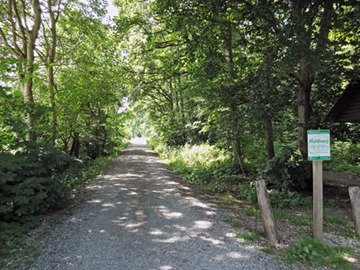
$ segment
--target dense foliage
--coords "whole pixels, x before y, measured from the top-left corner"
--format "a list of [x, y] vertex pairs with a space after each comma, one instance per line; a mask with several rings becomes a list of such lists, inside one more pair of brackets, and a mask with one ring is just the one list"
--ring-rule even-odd
[[151, 1], [113, 0], [119, 11], [111, 22], [106, 16], [106, 0], [83, 1], [71, 0], [21, 1], [7, 0], [0, 3], [0, 226], [10, 228], [9, 224], [16, 221], [20, 227], [34, 216], [64, 204], [72, 188], [98, 171], [93, 169], [101, 166], [131, 135], [151, 137], [154, 147], [168, 159], [171, 166], [191, 182], [200, 183], [208, 190], [229, 191], [234, 189], [244, 197], [253, 200], [254, 191], [249, 182], [260, 177], [266, 179], [278, 207], [306, 204], [293, 191], [309, 187], [311, 171], [307, 158], [306, 129], [326, 128], [331, 130], [334, 162], [326, 165], [330, 169], [359, 173], [359, 125], [352, 123], [330, 124], [323, 121], [324, 117], [351, 80], [360, 78], [360, 7], [356, 0], [291, 1], [177, 0], [155, 0]]
[[37, 144], [26, 144], [24, 149], [15, 154], [7, 153], [0, 153], [0, 177], [1, 181], [0, 190], [1, 197], [0, 202], [0, 221], [21, 220], [24, 216], [35, 215], [42, 213], [48, 209], [61, 205], [66, 200], [68, 191], [66, 183], [66, 172], [71, 166], [75, 166], [76, 160], [67, 155], [63, 152], [51, 146], [44, 146]]
[[[348, 82], [359, 76], [359, 6], [353, 1], [252, 1], [171, 1], [166, 0], [148, 1], [115, 1], [119, 11], [113, 22], [106, 21], [105, 1], [98, 0], [85, 3], [71, 0], [63, 1], [36, 1], [30, 2], [10, 1], [1, 4], [0, 110], [0, 149], [4, 159], [13, 160], [2, 164], [5, 173], [11, 174], [26, 158], [37, 160], [39, 153], [27, 152], [26, 140], [40, 147], [45, 144], [51, 144], [71, 156], [85, 160], [107, 155], [130, 134], [125, 123], [131, 123], [133, 135], [147, 135], [171, 147], [197, 144], [226, 152], [229, 171], [240, 179], [249, 172], [265, 177], [271, 187], [282, 191], [305, 188], [309, 183], [310, 168], [306, 162], [306, 128], [330, 128], [336, 147], [335, 153], [342, 154], [336, 149], [345, 147], [349, 153], [344, 157], [335, 158], [357, 166], [358, 125], [352, 124], [329, 124], [323, 122], [324, 117]], [[20, 173], [26, 168], [20, 167], [17, 176], [7, 176], [4, 181], [16, 183], [26, 176]], [[35, 173], [28, 177], [42, 177], [40, 167], [29, 169]], [[127, 99], [131, 105], [131, 110], [125, 114], [122, 107]], [[63, 162], [59, 159], [52, 161], [54, 168]], [[347, 167], [339, 161], [334, 167], [341, 169]], [[41, 202], [43, 193], [39, 191], [37, 201]], [[213, 171], [218, 170], [218, 164], [212, 164]], [[44, 177], [55, 177], [53, 172]], [[48, 185], [37, 179], [39, 185]], [[62, 166], [58, 171], [67, 170]]]
[[21, 244], [22, 234], [36, 224], [37, 216], [51, 210], [64, 206], [69, 200], [69, 194], [85, 180], [96, 176], [116, 152], [125, 146], [131, 132], [124, 125], [129, 115], [124, 109], [124, 101], [127, 94], [125, 70], [126, 66], [120, 49], [117, 45], [120, 41], [109, 22], [105, 20], [107, 2], [101, 0], [88, 3], [70, 0], [62, 1], [15, 1], [10, 0], [0, 2], [0, 232], [0, 255], [8, 249]]
[[[310, 167], [307, 163], [307, 147], [306, 130], [311, 129], [330, 129], [333, 141], [337, 143], [345, 142], [354, 145], [358, 144], [358, 124], [332, 124], [322, 121], [349, 82], [359, 77], [359, 26], [360, 11], [356, 1], [216, 1], [178, 1], [158, 0], [149, 2], [119, 1], [120, 13], [116, 19], [117, 29], [124, 38], [122, 45], [129, 53], [128, 58], [132, 66], [133, 83], [130, 98], [139, 119], [134, 125], [133, 133], [148, 136], [174, 147], [192, 144], [208, 143], [225, 150], [232, 155], [233, 162], [239, 171], [254, 170], [267, 179], [272, 187], [282, 190], [301, 189], [309, 186]], [[144, 122], [151, 123], [149, 128]]]

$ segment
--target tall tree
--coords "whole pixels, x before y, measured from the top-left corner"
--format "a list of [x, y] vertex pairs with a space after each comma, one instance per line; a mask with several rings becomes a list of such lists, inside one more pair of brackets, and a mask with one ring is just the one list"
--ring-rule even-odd
[[57, 46], [58, 33], [57, 32], [57, 24], [61, 13], [65, 12], [65, 9], [61, 0], [59, 1], [47, 0], [45, 4], [46, 12], [47, 15], [45, 20], [43, 20], [42, 27], [42, 38], [41, 42], [42, 48], [38, 48], [37, 52], [45, 66], [47, 77], [47, 89], [48, 87], [50, 105], [52, 109], [51, 121], [51, 140], [53, 144], [55, 144], [57, 129], [56, 95], [55, 72], [55, 66]]
[[[328, 36], [336, 18], [336, 11], [342, 8], [340, 4], [337, 4], [333, 1], [314, 1], [310, 0], [304, 1], [279, 1], [265, 0], [252, 5], [249, 0], [246, 3], [253, 12], [253, 20], [260, 27], [267, 26], [268, 32], [277, 36], [278, 44], [283, 46], [288, 61], [293, 64], [292, 71], [288, 62], [287, 66], [291, 69], [287, 73], [294, 79], [296, 86], [298, 130], [298, 136], [297, 143], [303, 157], [307, 159], [307, 131], [310, 127], [311, 105], [311, 97], [312, 87], [318, 71], [321, 69], [322, 61], [322, 57], [326, 50], [330, 42]], [[264, 15], [258, 18], [258, 12], [260, 12]]]
[[8, 0], [0, 2], [0, 17], [2, 22], [0, 25], [0, 37], [4, 45], [8, 48], [9, 52], [15, 56], [19, 61], [17, 62], [18, 78], [25, 103], [27, 104], [28, 108], [25, 119], [29, 129], [29, 132], [27, 136], [28, 140], [33, 141], [36, 139], [34, 128], [35, 118], [34, 108], [33, 81], [35, 54], [34, 55], [36, 43], [41, 25], [41, 9], [39, 0], [32, 0], [31, 2], [23, 1]]

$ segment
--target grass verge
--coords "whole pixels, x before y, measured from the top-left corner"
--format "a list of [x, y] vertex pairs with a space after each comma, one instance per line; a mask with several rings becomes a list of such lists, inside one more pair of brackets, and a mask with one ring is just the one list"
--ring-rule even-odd
[[286, 262], [291, 263], [297, 262], [299, 261], [306, 265], [313, 266], [325, 266], [330, 267], [336, 269], [340, 269], [349, 270], [353, 269], [352, 260], [359, 260], [359, 255], [353, 254], [352, 250], [346, 248], [335, 246], [330, 246], [309, 237], [305, 237], [300, 239], [296, 242], [290, 245], [284, 254]]

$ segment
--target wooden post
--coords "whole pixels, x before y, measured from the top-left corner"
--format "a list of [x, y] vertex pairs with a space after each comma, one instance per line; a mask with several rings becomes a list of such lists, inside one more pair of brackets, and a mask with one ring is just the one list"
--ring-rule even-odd
[[358, 186], [353, 186], [348, 188], [349, 192], [349, 194], [352, 206], [352, 210], [355, 227], [355, 233], [358, 235], [360, 235], [360, 187]]
[[261, 215], [263, 220], [264, 226], [265, 231], [268, 239], [272, 245], [278, 245], [279, 243], [279, 239], [274, 218], [270, 204], [269, 198], [266, 187], [265, 180], [258, 180], [260, 181], [255, 181], [255, 184], [259, 206], [261, 211]]
[[313, 238], [322, 241], [323, 237], [323, 177], [322, 160], [314, 160], [313, 163]]

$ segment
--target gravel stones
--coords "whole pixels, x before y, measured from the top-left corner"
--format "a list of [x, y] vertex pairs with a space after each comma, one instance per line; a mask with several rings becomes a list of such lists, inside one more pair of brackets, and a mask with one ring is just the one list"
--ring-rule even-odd
[[184, 195], [185, 188], [178, 182], [176, 177], [145, 144], [134, 144], [123, 152], [119, 157], [113, 160], [102, 176], [95, 180], [89, 188], [94, 190], [91, 197], [76, 208], [72, 216], [59, 225], [53, 227], [52, 232], [46, 237], [41, 245], [45, 247], [34, 263], [25, 269], [85, 269], [89, 270], [114, 269], [130, 270], [141, 269], [158, 269], [162, 270], [175, 269], [209, 270], [228, 269], [287, 269], [279, 264], [272, 255], [266, 254], [250, 246], [244, 244], [236, 238], [232, 227], [221, 219], [222, 215], [218, 214], [221, 210], [194, 197]]

